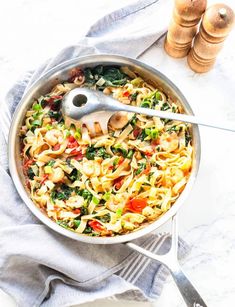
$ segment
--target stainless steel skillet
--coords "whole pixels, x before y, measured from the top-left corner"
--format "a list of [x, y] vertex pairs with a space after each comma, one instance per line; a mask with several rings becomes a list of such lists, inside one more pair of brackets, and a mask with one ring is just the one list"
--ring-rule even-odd
[[[99, 65], [109, 65], [126, 66], [137, 72], [144, 79], [149, 82], [156, 85], [168, 95], [177, 103], [182, 106], [186, 114], [193, 114], [192, 110], [186, 99], [180, 91], [171, 81], [158, 71], [136, 60], [116, 55], [93, 55], [78, 58], [65, 62], [52, 69], [35, 82], [24, 96], [17, 108], [13, 117], [9, 137], [9, 165], [12, 178], [17, 189], [20, 195], [28, 207], [42, 222], [55, 231], [69, 238], [91, 244], [109, 244], [124, 243], [129, 247], [141, 253], [146, 256], [163, 263], [170, 271], [187, 305], [196, 307], [207, 306], [198, 293], [186, 277], [180, 268], [177, 258], [177, 247], [178, 243], [176, 214], [184, 202], [192, 187], [198, 171], [200, 156], [200, 139], [198, 125], [193, 125], [192, 130], [194, 151], [192, 172], [189, 180], [183, 192], [170, 210], [163, 215], [156, 221], [142, 229], [125, 235], [113, 237], [91, 237], [82, 234], [78, 234], [61, 227], [48, 218], [39, 208], [34, 205], [25, 186], [25, 180], [23, 174], [20, 153], [19, 130], [22, 124], [27, 110], [31, 105], [34, 99], [49, 92], [57, 84], [70, 78], [71, 69], [78, 67], [82, 68], [89, 67], [93, 67]], [[171, 250], [168, 254], [159, 256], [147, 251], [131, 242], [133, 240], [143, 236], [155, 230], [168, 221], [172, 221], [172, 246]]]

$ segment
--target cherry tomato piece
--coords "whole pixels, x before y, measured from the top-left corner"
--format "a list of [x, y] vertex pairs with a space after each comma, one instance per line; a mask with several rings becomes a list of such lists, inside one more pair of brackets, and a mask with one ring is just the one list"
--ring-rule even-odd
[[130, 200], [129, 201], [126, 205], [126, 209], [129, 211], [136, 213], [141, 213], [143, 209], [147, 206], [147, 199], [141, 198], [134, 198]]
[[141, 129], [137, 127], [133, 130], [133, 135], [136, 139], [138, 137], [141, 132]]
[[88, 225], [95, 231], [100, 232], [104, 230], [104, 226], [100, 223], [98, 221], [92, 220], [88, 222]]
[[58, 144], [54, 145], [52, 149], [54, 150], [52, 151], [58, 151], [60, 148], [60, 144], [56, 143]]
[[123, 184], [124, 180], [124, 178], [122, 177], [118, 177], [120, 178], [116, 178], [114, 181], [114, 186], [116, 190], [119, 190]]
[[70, 154], [71, 155], [74, 157], [72, 158], [78, 161], [83, 159], [83, 155], [81, 151], [78, 151], [75, 149], [71, 151]]
[[40, 183], [42, 186], [48, 178], [49, 175], [47, 174], [46, 173], [43, 177], [43, 178]]
[[129, 91], [124, 91], [122, 95], [125, 97], [129, 97], [130, 93]]
[[68, 143], [67, 148], [71, 148], [78, 147], [78, 143], [76, 139], [72, 136], [69, 136], [68, 139]]
[[75, 214], [80, 214], [81, 212], [80, 208], [75, 208], [77, 209], [73, 209], [72, 212]]

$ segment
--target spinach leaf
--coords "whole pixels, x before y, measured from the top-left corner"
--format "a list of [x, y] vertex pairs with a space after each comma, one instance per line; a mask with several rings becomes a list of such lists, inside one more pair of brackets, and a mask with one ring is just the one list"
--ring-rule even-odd
[[71, 229], [70, 228], [67, 223], [68, 222], [57, 220], [59, 221], [56, 221], [57, 224], [67, 229]]
[[66, 196], [68, 199], [73, 191], [73, 188], [70, 187], [65, 184], [62, 184], [61, 187], [62, 192], [66, 195]]
[[69, 174], [67, 174], [67, 176], [70, 180], [71, 181], [73, 182], [80, 179], [82, 175], [81, 172], [80, 173], [77, 169], [73, 169], [71, 173]]
[[141, 173], [141, 172], [145, 170], [146, 166], [146, 162], [142, 162], [139, 164], [139, 168], [135, 171], [135, 175], [137, 175]]
[[84, 69], [85, 82], [91, 85], [95, 84], [96, 81], [93, 75], [92, 70], [93, 69], [87, 68]]
[[121, 72], [119, 68], [115, 67], [110, 67], [106, 66], [108, 67], [104, 67], [104, 71], [102, 76], [106, 81], [105, 85], [108, 86], [113, 86], [124, 85], [127, 81], [126, 75]]
[[84, 206], [80, 208], [81, 212], [80, 216], [81, 214], [81, 216], [86, 215], [88, 215], [88, 208]]
[[75, 190], [76, 194], [81, 196], [86, 200], [89, 202], [92, 200], [93, 195], [86, 189], [80, 189], [76, 188]]
[[93, 70], [94, 74], [98, 75], [99, 76], [103, 74], [104, 69], [103, 65], [100, 65], [96, 66]]
[[56, 192], [56, 197], [55, 198], [59, 200], [66, 200], [67, 198], [65, 194], [66, 193], [60, 192]]
[[106, 152], [106, 151], [104, 147], [96, 148], [93, 147], [95, 146], [89, 146], [86, 151], [86, 158], [89, 160], [94, 160], [96, 156], [98, 157], [102, 157], [104, 159], [112, 157]]
[[33, 180], [35, 175], [32, 168], [30, 167], [27, 172], [27, 174], [29, 178], [29, 179]]
[[62, 184], [59, 190], [53, 190], [51, 194], [51, 198], [54, 203], [55, 201], [55, 199], [62, 200], [66, 200], [70, 197], [72, 192], [73, 192], [73, 189], [69, 187], [64, 184]]
[[124, 158], [126, 158], [128, 153], [128, 151], [126, 149], [122, 148], [121, 144], [115, 144], [115, 145], [111, 147], [111, 148], [114, 153], [119, 153], [117, 152], [121, 153]]
[[86, 154], [85, 154], [87, 159], [90, 160], [94, 160], [94, 159], [96, 155], [96, 150], [93, 146], [89, 146], [88, 148], [87, 146]]
[[161, 108], [162, 111], [166, 111], [166, 110], [170, 109], [170, 107], [168, 103], [166, 102], [164, 103], [163, 104]]
[[123, 73], [122, 73], [118, 67], [112, 66], [104, 66], [100, 65], [93, 68], [86, 68], [84, 71], [85, 81], [88, 85], [93, 86], [101, 77], [104, 81], [105, 82], [101, 84], [103, 85], [96, 84], [98, 89], [102, 89], [108, 86], [115, 86], [124, 85], [127, 81], [127, 76]]
[[110, 222], [111, 218], [110, 214], [108, 213], [102, 216], [96, 216], [96, 219], [100, 220], [101, 222], [106, 223]]
[[53, 118], [58, 121], [60, 118], [61, 120], [62, 114], [59, 110], [58, 113], [56, 110], [55, 112], [51, 110], [48, 112], [48, 116], [52, 118]]
[[192, 138], [189, 132], [187, 131], [186, 130], [185, 137], [185, 144], [187, 147], [190, 142], [191, 142]]
[[137, 137], [137, 139], [141, 139], [143, 142], [144, 140], [147, 136], [145, 129], [143, 129], [139, 134]]
[[92, 233], [92, 228], [90, 226], [86, 226], [85, 230], [82, 232], [86, 234]]
[[138, 92], [136, 91], [135, 93], [131, 94], [131, 98], [130, 96], [131, 100], [132, 101], [136, 101], [137, 95], [138, 97]]
[[112, 157], [111, 156], [111, 155], [107, 153], [104, 147], [100, 147], [97, 151], [96, 154], [98, 157], [102, 157], [104, 159]]

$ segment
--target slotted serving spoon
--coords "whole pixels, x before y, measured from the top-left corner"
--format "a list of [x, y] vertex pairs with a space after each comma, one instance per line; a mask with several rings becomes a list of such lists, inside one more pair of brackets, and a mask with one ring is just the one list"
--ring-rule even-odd
[[144, 115], [160, 117], [161, 118], [201, 125], [224, 130], [227, 130], [235, 132], [235, 127], [226, 122], [217, 124], [217, 121], [210, 120], [196, 116], [162, 111], [128, 105], [126, 105], [111, 97], [106, 95], [102, 92], [85, 88], [75, 88], [65, 95], [62, 102], [62, 111], [64, 116], [74, 120], [78, 120], [83, 124], [85, 124], [92, 134], [95, 134], [94, 122], [99, 123], [103, 133], [107, 133], [107, 127], [109, 119], [115, 112], [122, 111], [144, 114]]

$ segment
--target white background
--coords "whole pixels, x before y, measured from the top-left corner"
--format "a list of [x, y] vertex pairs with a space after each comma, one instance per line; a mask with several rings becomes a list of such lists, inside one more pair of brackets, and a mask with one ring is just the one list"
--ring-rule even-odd
[[[227, 307], [234, 306], [235, 296], [235, 233], [234, 229], [235, 219], [235, 186], [234, 182], [235, 166], [234, 160], [235, 154], [235, 134], [228, 132], [205, 128], [201, 128], [202, 146], [202, 156], [201, 165], [196, 184], [180, 213], [180, 232], [182, 237], [192, 244], [191, 253], [183, 263], [183, 267], [210, 307]], [[35, 68], [42, 62], [55, 54], [64, 46], [75, 43], [84, 35], [92, 23], [106, 13], [132, 2], [134, 0], [102, 0], [96, 1], [88, 0], [84, 1], [72, 0], [63, 1], [55, 0], [37, 0], [33, 1], [25, 0], [7, 0], [1, 1], [0, 18], [0, 78], [1, 82], [0, 91], [0, 101], [3, 101], [7, 89], [27, 70]], [[193, 73], [187, 66], [185, 59], [176, 60], [167, 56], [162, 47], [162, 42], [157, 43], [141, 57], [143, 61], [155, 67], [169, 77], [183, 92], [190, 102], [196, 114], [210, 118], [217, 117], [221, 120], [229, 120], [235, 122], [235, 58], [234, 54], [235, 40], [235, 31], [233, 31], [227, 40], [224, 48], [219, 57], [215, 67], [211, 72], [201, 75]], [[161, 298], [155, 304], [101, 301], [91, 304], [95, 307], [153, 306], [158, 307], [185, 306], [170, 277], [164, 288]], [[12, 299], [0, 290], [0, 306], [9, 307], [16, 306]], [[235, 8], [234, 0], [223, 0], [228, 4]], [[208, 0], [209, 4], [216, 2]], [[83, 305], [87, 307], [92, 303]]]

